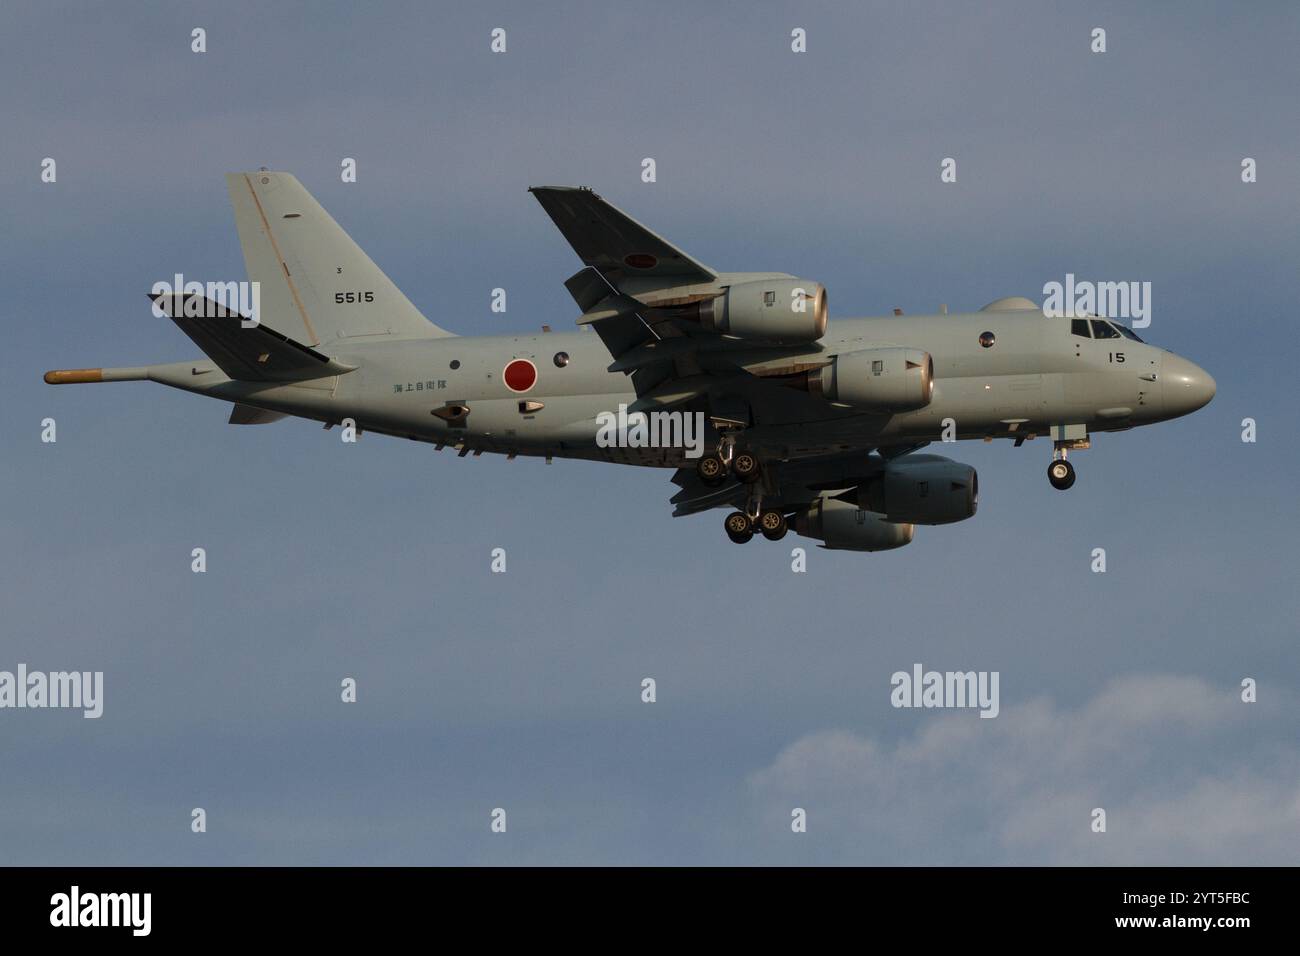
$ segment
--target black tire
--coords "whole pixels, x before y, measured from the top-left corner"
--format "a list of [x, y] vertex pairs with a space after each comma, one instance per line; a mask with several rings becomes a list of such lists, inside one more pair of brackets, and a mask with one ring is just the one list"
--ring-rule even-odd
[[786, 534], [788, 530], [788, 524], [784, 513], [777, 510], [772, 509], [763, 511], [760, 516], [757, 525], [763, 536], [769, 540], [776, 541], [781, 540]]
[[749, 518], [745, 513], [737, 511], [728, 515], [724, 522], [724, 528], [729, 538], [735, 543], [742, 544], [751, 540], [753, 536], [752, 525]]
[[1053, 487], [1059, 490], [1067, 490], [1075, 483], [1076, 474], [1072, 465], [1066, 459], [1058, 459], [1051, 462], [1048, 469], [1048, 475], [1049, 481]]
[[727, 479], [727, 466], [719, 455], [705, 455], [697, 461], [696, 468], [697, 477], [707, 486], [716, 487], [722, 484]]
[[751, 453], [742, 451], [735, 453], [731, 463], [731, 472], [740, 482], [748, 484], [758, 480], [761, 473], [761, 466], [757, 457]]

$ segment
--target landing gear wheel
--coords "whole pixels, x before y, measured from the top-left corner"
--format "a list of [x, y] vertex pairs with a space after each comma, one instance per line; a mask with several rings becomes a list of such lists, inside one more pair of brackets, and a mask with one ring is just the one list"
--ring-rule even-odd
[[724, 527], [729, 538], [735, 543], [742, 544], [751, 540], [753, 536], [752, 524], [749, 518], [745, 513], [737, 511], [727, 516], [724, 522]]
[[758, 458], [749, 452], [737, 452], [733, 458], [731, 465], [732, 472], [739, 481], [748, 484], [757, 481], [760, 476], [761, 468]]
[[1076, 477], [1075, 468], [1064, 458], [1052, 461], [1048, 469], [1048, 475], [1049, 481], [1053, 487], [1059, 490], [1067, 490], [1075, 483]]
[[721, 457], [717, 455], [705, 455], [697, 462], [696, 467], [697, 476], [706, 486], [713, 487], [721, 485], [727, 477], [727, 466]]
[[762, 512], [757, 523], [759, 529], [765, 538], [774, 541], [780, 540], [787, 534], [788, 526], [784, 513], [776, 510], [767, 510]]

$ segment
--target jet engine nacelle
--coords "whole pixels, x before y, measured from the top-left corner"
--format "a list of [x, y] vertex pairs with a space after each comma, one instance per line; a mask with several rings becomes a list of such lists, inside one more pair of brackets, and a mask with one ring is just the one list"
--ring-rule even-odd
[[880, 514], [892, 521], [928, 525], [948, 524], [966, 519], [976, 514], [978, 500], [978, 478], [974, 467], [934, 455], [909, 455], [887, 464], [883, 473], [858, 487], [857, 504]]
[[804, 343], [816, 341], [825, 335], [827, 324], [827, 296], [825, 288], [818, 282], [791, 277], [743, 282], [731, 286], [721, 295], [699, 305], [699, 320], [708, 329], [721, 333], [779, 343]]
[[831, 401], [863, 409], [894, 412], [912, 410], [928, 406], [933, 396], [933, 360], [928, 352], [901, 347], [885, 347], [842, 353], [834, 356], [829, 364], [810, 374], [808, 390]]
[[795, 528], [797, 534], [822, 541], [826, 549], [874, 552], [899, 548], [911, 542], [915, 530], [911, 523], [892, 523], [879, 514], [864, 510], [852, 503], [823, 495], [817, 499], [803, 512], [797, 516]]

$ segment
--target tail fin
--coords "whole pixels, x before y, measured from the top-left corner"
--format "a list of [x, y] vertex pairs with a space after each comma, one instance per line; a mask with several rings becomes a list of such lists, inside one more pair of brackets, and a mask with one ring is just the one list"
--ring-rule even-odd
[[313, 346], [364, 336], [372, 341], [379, 337], [409, 338], [451, 335], [429, 322], [291, 174], [280, 172], [227, 173], [226, 177], [249, 280], [260, 283], [260, 322]]

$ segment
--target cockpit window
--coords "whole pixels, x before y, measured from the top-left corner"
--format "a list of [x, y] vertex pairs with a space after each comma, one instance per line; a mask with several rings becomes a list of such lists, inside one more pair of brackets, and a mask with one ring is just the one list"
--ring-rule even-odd
[[1090, 322], [1094, 338], [1099, 339], [1119, 338], [1120, 334], [1108, 322], [1098, 319], [1092, 319]]
[[1087, 338], [1091, 338], [1087, 319], [1073, 319], [1071, 322], [1071, 334]]
[[1117, 323], [1110, 323], [1123, 337], [1141, 343], [1144, 341], [1133, 331], [1127, 327]]

